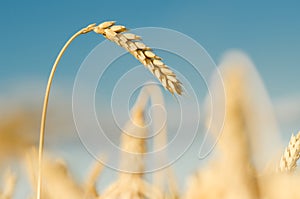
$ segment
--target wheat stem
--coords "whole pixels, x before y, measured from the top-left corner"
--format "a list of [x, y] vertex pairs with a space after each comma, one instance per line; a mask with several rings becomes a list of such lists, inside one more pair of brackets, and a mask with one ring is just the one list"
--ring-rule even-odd
[[65, 44], [59, 53], [53, 65], [48, 81], [46, 89], [44, 98], [42, 115], [41, 119], [40, 130], [39, 149], [38, 154], [38, 171], [37, 188], [36, 199], [40, 199], [41, 192], [42, 176], [42, 162], [44, 146], [44, 141], [45, 129], [46, 119], [48, 104], [49, 96], [53, 78], [57, 67], [60, 60], [65, 51], [75, 38], [82, 34], [84, 34], [90, 32], [95, 25], [96, 24], [92, 24], [82, 29], [73, 35]]
[[41, 192], [42, 176], [42, 164], [44, 145], [44, 141], [46, 118], [49, 96], [53, 78], [58, 64], [62, 56], [68, 47], [77, 36], [93, 31], [104, 36], [108, 39], [116, 43], [127, 50], [137, 59], [147, 67], [157, 78], [161, 82], [163, 86], [173, 94], [176, 93], [180, 95], [182, 94], [182, 87], [181, 83], [177, 78], [175, 74], [161, 61], [161, 58], [154, 54], [151, 49], [144, 44], [140, 42], [140, 38], [136, 35], [129, 33], [123, 33], [127, 29], [123, 26], [119, 26], [115, 25], [114, 26], [115, 22], [104, 22], [99, 25], [92, 24], [82, 29], [76, 33], [69, 39], [61, 50], [56, 59], [53, 65], [48, 81], [45, 93], [40, 128], [39, 148], [38, 155], [38, 170], [37, 189], [36, 198], [40, 199]]

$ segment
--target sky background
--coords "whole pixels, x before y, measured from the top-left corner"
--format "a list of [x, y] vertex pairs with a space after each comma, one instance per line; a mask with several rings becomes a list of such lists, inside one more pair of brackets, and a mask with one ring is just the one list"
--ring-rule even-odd
[[[1, 35], [0, 40], [1, 45], [0, 50], [1, 57], [0, 62], [0, 89], [1, 97], [6, 99], [17, 98], [24, 98], [23, 94], [34, 96], [36, 102], [41, 102], [43, 93], [51, 67], [59, 51], [69, 37], [78, 30], [90, 23], [98, 23], [108, 20], [115, 20], [131, 29], [143, 27], [161, 27], [173, 29], [189, 36], [202, 45], [214, 61], [218, 64], [224, 53], [231, 49], [239, 49], [243, 51], [251, 58], [263, 80], [276, 109], [280, 112], [286, 112], [278, 115], [285, 121], [285, 114], [294, 117], [290, 122], [295, 123], [295, 118], [299, 119], [300, 80], [299, 76], [300, 70], [299, 64], [300, 40], [300, 3], [296, 1], [288, 1], [284, 2], [278, 1], [229, 1], [225, 2], [205, 1], [154, 1], [150, 3], [119, 1], [90, 1], [86, 2], [78, 1], [53, 1], [45, 3], [40, 1], [2, 1], [0, 8]], [[65, 54], [56, 72], [53, 92], [62, 88], [62, 93], [66, 93], [68, 100], [71, 100], [71, 92], [75, 77], [81, 63], [94, 47], [105, 40], [101, 36], [94, 34], [89, 34], [80, 37], [75, 40]], [[291, 133], [296, 128], [283, 129]]]
[[[299, 64], [300, 32], [300, 3], [296, 1], [251, 1], [229, 1], [225, 2], [207, 1], [167, 1], [153, 1], [149, 3], [125, 1], [52, 1], [47, 3], [39, 1], [2, 1], [0, 8], [1, 37], [0, 41], [1, 45], [0, 50], [1, 55], [0, 66], [0, 82], [6, 89], [9, 85], [17, 83], [20, 79], [37, 78], [46, 81], [49, 71], [58, 52], [65, 42], [74, 32], [90, 23], [97, 23], [107, 20], [114, 20], [131, 28], [135, 28], [151, 26], [170, 28], [181, 32], [193, 38], [204, 47], [217, 63], [227, 49], [236, 48], [241, 49], [251, 57], [263, 79], [269, 92], [272, 97], [286, 96], [299, 93], [298, 88], [300, 81], [298, 77], [300, 70]], [[90, 34], [75, 41], [63, 59], [56, 75], [57, 80], [68, 80], [72, 81], [80, 64], [93, 47], [100, 43], [104, 39], [94, 34]]]
[[[18, 103], [25, 99], [31, 100], [40, 105], [51, 67], [59, 51], [69, 37], [78, 30], [90, 23], [98, 23], [109, 20], [115, 20], [131, 29], [143, 27], [161, 27], [173, 29], [189, 36], [202, 45], [217, 64], [228, 49], [239, 49], [245, 52], [253, 61], [259, 74], [264, 82], [278, 117], [281, 122], [281, 130], [290, 134], [295, 132], [296, 126], [300, 121], [300, 75], [300, 1], [295, 1], [193, 1], [187, 0], [183, 1], [159, 0], [145, 1], [46, 1], [7, 1], [0, 2], [0, 22], [1, 26], [0, 49], [0, 100]], [[79, 66], [92, 49], [105, 39], [95, 34], [89, 34], [80, 37], [73, 42], [61, 61], [54, 79], [54, 95], [67, 94], [68, 104], [64, 107], [67, 112], [71, 112], [71, 89]], [[186, 156], [181, 162], [184, 166], [184, 162], [191, 156]], [[83, 155], [82, 149], [76, 149], [79, 154]], [[55, 93], [58, 88], [62, 89], [61, 93]], [[77, 169], [86, 167], [77, 164]], [[63, 151], [62, 156], [70, 157]], [[1, 102], [2, 107], [6, 105]]]

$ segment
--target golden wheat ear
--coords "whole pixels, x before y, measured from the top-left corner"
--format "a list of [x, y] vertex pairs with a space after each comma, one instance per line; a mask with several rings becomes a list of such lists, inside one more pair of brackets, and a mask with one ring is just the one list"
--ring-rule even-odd
[[129, 33], [124, 33], [127, 29], [123, 26], [115, 25], [114, 20], [109, 22], [104, 22], [97, 26], [95, 24], [91, 24], [75, 33], [66, 43], [61, 50], [58, 55], [53, 65], [48, 81], [46, 89], [44, 98], [40, 129], [39, 147], [38, 156], [38, 166], [37, 189], [36, 198], [39, 199], [41, 198], [42, 175], [42, 164], [44, 145], [44, 140], [46, 120], [47, 111], [50, 92], [53, 79], [56, 69], [64, 53], [73, 40], [79, 36], [93, 31], [116, 43], [127, 50], [142, 63], [155, 75], [165, 88], [171, 92], [172, 94], [176, 93], [180, 95], [182, 94], [182, 85], [173, 72], [162, 62], [160, 57], [156, 56], [151, 49], [141, 42], [139, 36]]
[[122, 47], [135, 57], [138, 60], [147, 68], [148, 68], [153, 75], [160, 81], [164, 88], [173, 94], [176, 93], [180, 95], [183, 93], [182, 84], [178, 79], [175, 73], [166, 65], [162, 61], [162, 59], [153, 52], [152, 49], [141, 42], [141, 37], [131, 33], [128, 33], [126, 27], [121, 25], [115, 25], [115, 21], [107, 21], [109, 22], [104, 22], [99, 25], [94, 27], [94, 32], [101, 34], [106, 38], [111, 41]]
[[296, 136], [292, 135], [288, 145], [285, 150], [284, 153], [281, 158], [279, 166], [279, 170], [282, 171], [293, 171], [295, 170], [297, 166], [297, 162], [300, 157], [300, 130]]

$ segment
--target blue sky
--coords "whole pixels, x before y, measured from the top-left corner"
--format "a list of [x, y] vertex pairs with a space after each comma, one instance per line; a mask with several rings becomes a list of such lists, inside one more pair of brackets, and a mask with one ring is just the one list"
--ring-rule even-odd
[[[149, 2], [133, 1], [68, 1], [55, 1], [45, 3], [40, 1], [2, 1], [0, 7], [0, 18], [1, 30], [0, 45], [0, 96], [9, 99], [16, 98], [17, 103], [26, 97], [37, 104], [41, 104], [48, 76], [55, 58], [61, 48], [70, 36], [83, 27], [91, 23], [98, 23], [108, 20], [115, 20], [131, 29], [143, 27], [160, 27], [173, 29], [189, 36], [202, 45], [212, 57], [214, 61], [218, 64], [224, 53], [231, 49], [239, 49], [245, 52], [252, 60], [263, 80], [273, 103], [278, 117], [285, 121], [282, 128], [284, 132], [294, 132], [298, 127], [300, 115], [300, 80], [299, 76], [300, 72], [299, 56], [300, 48], [300, 3], [296, 1], [250, 1], [182, 1], [154, 1]], [[71, 100], [72, 88], [76, 74], [81, 63], [86, 57], [104, 38], [92, 33], [80, 37], [74, 41], [63, 57], [56, 72], [51, 96], [55, 96], [57, 102], [60, 94], [54, 92], [61, 87], [62, 93], [66, 93], [69, 104], [68, 112], [72, 113]], [[31, 99], [34, 95], [35, 101]]]
[[[0, 22], [1, 26], [0, 49], [0, 95], [9, 98], [16, 97], [10, 92], [19, 92], [20, 88], [26, 91], [33, 90], [33, 95], [41, 102], [48, 76], [55, 58], [61, 48], [69, 37], [78, 30], [90, 23], [98, 23], [108, 20], [115, 20], [131, 29], [150, 26], [169, 28], [183, 33], [194, 39], [204, 47], [217, 64], [225, 52], [230, 49], [240, 49], [250, 56], [263, 80], [275, 107], [279, 105], [278, 115], [292, 115], [292, 125], [288, 123], [286, 132], [292, 131], [300, 116], [300, 93], [299, 89], [300, 83], [300, 66], [299, 62], [300, 52], [300, 3], [296, 1], [229, 1], [225, 2], [221, 1], [155, 1], [148, 2], [134, 1], [55, 1], [45, 3], [40, 1], [2, 1], [0, 7]], [[68, 91], [68, 101], [71, 102], [71, 96], [72, 88], [75, 77], [80, 65], [93, 48], [105, 39], [100, 36], [92, 33], [80, 37], [74, 41], [63, 57], [57, 70], [54, 81], [53, 95], [58, 87]], [[71, 112], [71, 104], [68, 111]], [[21, 93], [17, 96], [22, 98]]]
[[[166, 1], [145, 2], [139, 1], [68, 1], [50, 1], [46, 3], [41, 1], [2, 1], [0, 8], [1, 35], [0, 40], [1, 45], [0, 50], [1, 54], [0, 65], [0, 81], [2, 85], [9, 85], [28, 77], [33, 77], [46, 81], [51, 66], [59, 50], [70, 35], [85, 25], [93, 22], [97, 23], [107, 20], [116, 20], [130, 28], [135, 28], [149, 26], [154, 26], [174, 29], [188, 35], [203, 45], [203, 46], [217, 63], [225, 51], [232, 48], [242, 49], [252, 58], [265, 83], [268, 90], [273, 97], [290, 95], [299, 93], [298, 88], [300, 84], [299, 75], [300, 70], [299, 63], [300, 41], [300, 3], [296, 1], [230, 1], [226, 2], [216, 1]], [[79, 38], [71, 47], [62, 61], [55, 78], [64, 80], [68, 79], [72, 81], [80, 64], [93, 47], [104, 39], [96, 35], [91, 34], [87, 36]]]

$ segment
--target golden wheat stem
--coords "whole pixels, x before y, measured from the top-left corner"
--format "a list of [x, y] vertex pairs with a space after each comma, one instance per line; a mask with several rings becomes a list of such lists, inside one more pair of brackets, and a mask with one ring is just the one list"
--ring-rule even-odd
[[76, 33], [69, 39], [61, 50], [56, 59], [53, 65], [48, 81], [45, 93], [41, 120], [40, 131], [39, 145], [38, 158], [38, 168], [37, 189], [36, 198], [40, 199], [41, 192], [42, 176], [42, 161], [43, 157], [44, 143], [45, 127], [49, 96], [53, 78], [58, 64], [62, 56], [68, 47], [72, 42], [75, 38], [82, 34], [89, 33], [87, 32], [95, 31], [96, 33], [104, 35], [109, 40], [113, 41], [127, 50], [137, 58], [141, 62], [148, 67], [151, 72], [155, 75], [165, 88], [173, 94], [175, 92], [181, 95], [182, 91], [182, 87], [181, 83], [177, 78], [175, 74], [162, 62], [160, 57], [156, 56], [149, 47], [139, 41], [140, 39], [139, 37], [131, 33], [121, 34], [119, 33], [127, 31], [124, 26], [116, 26], [114, 22], [104, 22], [96, 27], [96, 24], [92, 24], [82, 29]]
[[48, 106], [49, 96], [53, 79], [56, 69], [61, 58], [68, 47], [76, 37], [80, 36], [79, 35], [87, 33], [91, 31], [95, 25], [96, 24], [92, 24], [82, 29], [73, 35], [65, 44], [59, 53], [52, 67], [52, 68], [48, 81], [46, 89], [44, 98], [42, 115], [41, 119], [40, 130], [39, 149], [38, 154], [38, 171], [37, 188], [36, 199], [40, 199], [41, 192], [42, 176], [42, 162], [44, 146], [44, 141], [45, 129], [47, 110]]

